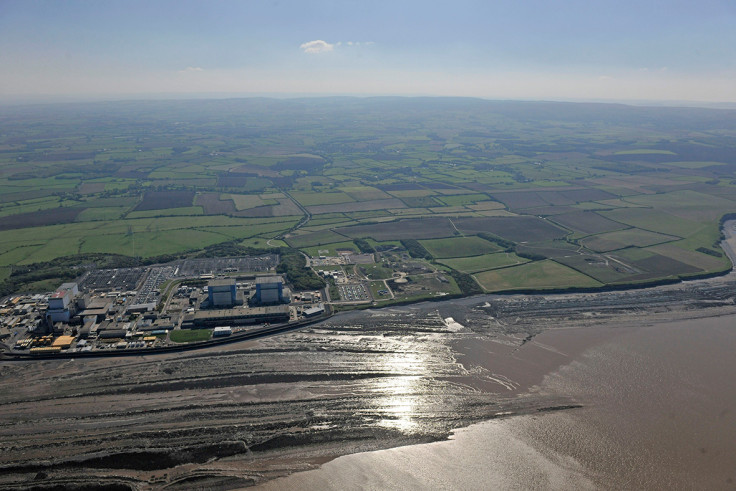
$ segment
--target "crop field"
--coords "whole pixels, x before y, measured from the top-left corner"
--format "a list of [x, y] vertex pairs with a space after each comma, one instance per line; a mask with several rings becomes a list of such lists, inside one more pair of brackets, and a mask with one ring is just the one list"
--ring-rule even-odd
[[642, 280], [651, 279], [651, 274], [647, 271], [636, 266], [632, 261], [613, 255], [600, 256], [584, 254], [575, 254], [555, 258], [555, 261], [593, 278], [598, 281], [605, 284], [614, 284], [627, 281], [635, 283]]
[[586, 235], [603, 233], [628, 228], [629, 226], [606, 218], [592, 211], [576, 211], [553, 216], [553, 221], [558, 224]]
[[688, 190], [669, 193], [633, 197], [628, 200], [634, 203], [663, 211], [672, 215], [689, 220], [698, 221], [708, 221], [716, 220], [733, 208], [736, 201], [736, 194], [731, 195], [731, 199], [720, 198]]
[[521, 264], [529, 261], [512, 253], [499, 252], [497, 253], [468, 257], [462, 257], [438, 260], [438, 262], [458, 271], [465, 273], [476, 273], [489, 270]]
[[628, 208], [601, 212], [601, 215], [612, 220], [645, 230], [667, 235], [672, 235], [684, 238], [689, 236], [695, 231], [701, 228], [699, 223], [695, 221], [682, 218], [656, 209]]
[[144, 194], [142, 202], [134, 209], [137, 211], [158, 210], [170, 208], [178, 208], [191, 206], [194, 198], [194, 191], [149, 191]]
[[499, 246], [482, 238], [473, 236], [467, 237], [459, 237], [443, 239], [423, 240], [419, 242], [437, 259], [450, 258], [477, 256], [494, 252], [501, 250]]
[[[347, 101], [247, 99], [21, 106], [3, 107], [0, 118], [0, 269], [94, 252], [150, 257], [169, 254], [196, 254], [209, 245], [233, 241], [253, 247], [286, 246], [312, 252], [365, 239], [370, 245], [397, 248], [394, 252], [422, 257], [412, 240], [438, 260], [433, 266], [474, 274], [488, 291], [512, 288], [555, 288], [644, 281], [726, 270], [730, 265], [718, 246], [719, 218], [736, 210], [736, 110], [644, 108], [604, 105], [497, 102], [480, 100], [371, 98]], [[431, 289], [400, 293], [401, 298], [419, 298]], [[501, 241], [495, 244], [475, 236], [482, 232]], [[392, 269], [406, 263], [397, 259]]]
[[354, 238], [371, 238], [378, 241], [397, 239], [418, 239], [448, 237], [453, 236], [456, 232], [449, 220], [445, 218], [423, 218], [421, 219], [406, 219], [377, 224], [361, 225], [337, 228], [336, 231], [344, 235]]
[[289, 236], [286, 240], [292, 247], [301, 248], [319, 245], [324, 245], [339, 242], [344, 242], [347, 237], [334, 232], [330, 230], [326, 230], [300, 235]]
[[327, 205], [309, 206], [308, 209], [310, 213], [317, 214], [324, 214], [340, 212], [354, 212], [374, 210], [384, 210], [396, 208], [403, 208], [406, 206], [401, 200], [395, 199], [387, 199], [385, 200], [378, 200], [355, 202], [350, 202]]
[[600, 252], [605, 252], [628, 247], [647, 247], [653, 245], [672, 241], [679, 240], [679, 237], [670, 236], [635, 228], [628, 229], [592, 236], [586, 238], [581, 241], [585, 247], [593, 251]]
[[673, 243], [661, 244], [656, 246], [647, 248], [648, 250], [673, 259], [691, 266], [708, 270], [715, 270], [721, 267], [728, 267], [729, 261], [725, 253], [718, 257], [709, 254], [705, 254], [682, 247], [682, 243], [675, 242]]
[[73, 222], [81, 212], [86, 209], [79, 207], [74, 208], [70, 207], [55, 208], [26, 213], [22, 213], [0, 217], [0, 230], [20, 229], [30, 227], [37, 227], [56, 224]]
[[299, 203], [306, 207], [317, 205], [328, 205], [352, 202], [356, 201], [352, 197], [345, 193], [341, 192], [293, 192], [292, 195]]
[[484, 232], [493, 234], [515, 242], [523, 242], [527, 241], [538, 242], [564, 237], [568, 232], [544, 220], [534, 217], [521, 216], [517, 217], [495, 217], [473, 218], [461, 218], [453, 221], [458, 229], [467, 234], [475, 234]]

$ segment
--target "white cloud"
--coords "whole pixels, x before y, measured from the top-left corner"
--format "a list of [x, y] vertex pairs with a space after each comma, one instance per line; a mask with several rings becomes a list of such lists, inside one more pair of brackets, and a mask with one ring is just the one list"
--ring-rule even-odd
[[305, 53], [312, 54], [318, 54], [326, 52], [332, 51], [335, 45], [326, 42], [322, 40], [314, 40], [302, 44], [300, 47]]
[[314, 40], [302, 44], [300, 47], [305, 53], [312, 54], [318, 54], [332, 51], [337, 48], [346, 47], [352, 47], [371, 46], [375, 44], [373, 41], [362, 42], [356, 41], [338, 41], [334, 43], [328, 43], [322, 40]]
[[202, 72], [204, 71], [203, 68], [199, 67], [193, 67], [189, 66], [183, 70], [180, 70], [179, 73], [189, 73]]

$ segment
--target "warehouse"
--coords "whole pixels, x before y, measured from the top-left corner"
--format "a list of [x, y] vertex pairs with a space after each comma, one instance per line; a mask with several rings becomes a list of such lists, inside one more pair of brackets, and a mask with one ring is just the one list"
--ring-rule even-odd
[[224, 324], [231, 325], [243, 325], [261, 323], [275, 323], [288, 322], [290, 317], [289, 307], [285, 305], [278, 305], [274, 306], [210, 310], [199, 311], [195, 313], [187, 314], [182, 323], [182, 328], [213, 327]]

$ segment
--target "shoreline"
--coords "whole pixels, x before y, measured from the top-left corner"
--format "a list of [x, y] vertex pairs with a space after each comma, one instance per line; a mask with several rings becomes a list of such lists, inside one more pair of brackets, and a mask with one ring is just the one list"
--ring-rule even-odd
[[[707, 297], [712, 279], [653, 289], [654, 296], [629, 291], [620, 301], [640, 300], [629, 309], [591, 317], [585, 314], [607, 304], [610, 294], [585, 295], [586, 310], [570, 315], [578, 295], [535, 296], [468, 298], [440, 305], [435, 303], [380, 310], [347, 312], [289, 336], [266, 337], [241, 346], [232, 343], [217, 350], [112, 359], [44, 360], [44, 371], [53, 370], [52, 380], [27, 371], [36, 364], [0, 364], [8, 384], [24, 370], [30, 378], [19, 396], [9, 391], [0, 402], [0, 419], [13, 422], [0, 432], [0, 446], [14, 449], [0, 465], [0, 483], [23, 482], [41, 472], [49, 475], [52, 482], [130, 482], [138, 489], [155, 489], [159, 484], [184, 483], [191, 479], [237, 479], [238, 487], [264, 483], [347, 456], [376, 450], [406, 448], [429, 442], [444, 442], [460, 429], [485, 421], [570, 413], [585, 410], [575, 398], [540, 393], [537, 388], [546, 377], [579, 358], [588, 349], [622, 335], [683, 317], [702, 318], [736, 314], [733, 303], [713, 302], [692, 309], [671, 295], [671, 289], [689, 297], [693, 286], [699, 284]], [[293, 399], [295, 414], [258, 436], [236, 436], [258, 430], [260, 420], [280, 406], [288, 407]], [[124, 443], [143, 431], [132, 426], [142, 418], [151, 429], [142, 443]], [[435, 405], [429, 396], [437, 390], [460, 406]], [[346, 399], [335, 399], [335, 417], [323, 413], [328, 399], [344, 392]], [[527, 322], [513, 323], [519, 313], [542, 310], [544, 317], [528, 316]], [[78, 450], [68, 440], [70, 428], [86, 443]], [[733, 279], [718, 288], [733, 297]], [[145, 381], [135, 379], [144, 367], [153, 372]], [[186, 455], [208, 455], [205, 460], [187, 460]], [[108, 372], [112, 387], [97, 379]], [[11, 456], [28, 446], [21, 461]], [[145, 469], [133, 464], [147, 455]], [[245, 372], [232, 374], [234, 365], [243, 365]], [[377, 411], [367, 426], [362, 416]], [[89, 447], [101, 430], [104, 440]], [[661, 308], [661, 302], [671, 302], [673, 311]], [[450, 316], [463, 328], [443, 322]], [[435, 421], [439, 424], [423, 429], [424, 421]], [[66, 416], [44, 419], [62, 410]], [[349, 414], [360, 416], [354, 420], [342, 420]], [[424, 384], [438, 387], [424, 393]], [[40, 438], [46, 443], [42, 448], [34, 444]]]

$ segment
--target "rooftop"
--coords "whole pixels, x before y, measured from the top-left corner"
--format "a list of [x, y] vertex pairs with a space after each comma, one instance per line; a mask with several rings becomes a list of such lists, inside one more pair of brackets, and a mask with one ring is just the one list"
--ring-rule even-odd
[[198, 311], [194, 314], [190, 314], [191, 318], [198, 319], [210, 319], [229, 318], [240, 317], [257, 316], [279, 314], [289, 314], [289, 307], [285, 305], [274, 305], [276, 306], [252, 307], [215, 310], [204, 310]]
[[225, 279], [218, 279], [212, 280], [208, 282], [208, 286], [212, 287], [225, 286], [231, 286], [235, 284], [235, 279], [231, 278], [227, 278]]
[[261, 284], [282, 283], [283, 279], [279, 276], [260, 276], [256, 278], [256, 284]]

